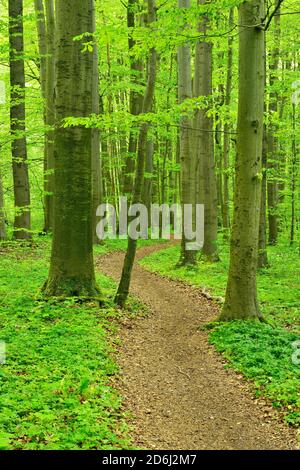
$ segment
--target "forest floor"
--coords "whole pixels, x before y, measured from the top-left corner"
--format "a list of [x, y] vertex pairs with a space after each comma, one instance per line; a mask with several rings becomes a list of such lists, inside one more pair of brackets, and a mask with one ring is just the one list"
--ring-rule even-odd
[[[131, 292], [150, 308], [151, 314], [129, 319], [122, 321], [120, 355], [119, 361], [121, 372], [116, 385], [125, 399], [124, 407], [132, 415], [133, 437], [136, 446], [149, 449], [222, 449], [226, 450], [241, 449], [299, 449], [295, 430], [283, 423], [281, 413], [273, 408], [271, 403], [266, 399], [255, 397], [252, 384], [244, 379], [242, 375], [226, 367], [226, 362], [209, 343], [207, 331], [202, 327], [218, 317], [218, 305], [202, 295], [201, 290], [147, 271], [136, 262], [133, 272]], [[97, 263], [102, 272], [117, 280], [120, 276], [124, 255], [120, 251], [98, 258]], [[146, 246], [138, 250], [138, 261], [157, 251], [159, 246]]]

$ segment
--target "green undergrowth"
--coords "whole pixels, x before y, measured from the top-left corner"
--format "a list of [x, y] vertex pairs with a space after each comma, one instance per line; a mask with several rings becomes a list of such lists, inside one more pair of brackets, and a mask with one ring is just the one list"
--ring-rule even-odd
[[249, 320], [251, 321], [233, 321], [216, 326], [210, 333], [210, 341], [216, 348], [228, 361], [230, 366], [241, 373], [248, 379], [253, 380], [256, 387], [256, 394], [265, 396], [271, 401], [274, 407], [281, 408], [284, 412], [286, 422], [300, 428], [300, 356], [293, 345], [297, 340], [300, 348], [299, 336], [280, 327], [273, 327], [267, 324]]
[[[126, 418], [121, 410], [121, 398], [111, 385], [111, 378], [118, 372], [113, 353], [117, 341], [118, 319], [124, 315], [113, 307], [114, 283], [106, 277], [97, 273], [97, 280], [106, 299], [105, 307], [101, 308], [96, 303], [81, 303], [79, 299], [43, 301], [39, 298], [39, 290], [47, 276], [50, 249], [49, 240], [45, 239], [41, 242], [34, 242], [30, 245], [11, 243], [0, 245], [0, 340], [6, 344], [6, 362], [0, 365], [0, 449], [44, 450], [61, 449], [123, 449], [130, 448]], [[131, 298], [128, 309], [134, 314], [142, 309], [137, 301]], [[102, 250], [110, 251], [110, 247], [105, 246]]]
[[[281, 407], [285, 413], [285, 421], [295, 426], [300, 426], [300, 365], [293, 364], [292, 355], [297, 353], [293, 344], [295, 340], [300, 340], [300, 290], [299, 286], [300, 272], [300, 261], [297, 248], [292, 248], [282, 245], [268, 249], [270, 268], [258, 271], [258, 288], [261, 308], [267, 323], [248, 321], [236, 321], [225, 323], [215, 324], [210, 332], [210, 341], [215, 345], [216, 349], [226, 357], [229, 366], [243, 373], [246, 378], [254, 381], [258, 394], [268, 397], [275, 407]], [[178, 268], [176, 264], [179, 258], [180, 246], [175, 246], [155, 253], [142, 260], [142, 265], [151, 271], [208, 290], [213, 296], [224, 297], [226, 285], [229, 260], [229, 247], [222, 245], [220, 249], [220, 262], [212, 264], [200, 258], [197, 268]]]

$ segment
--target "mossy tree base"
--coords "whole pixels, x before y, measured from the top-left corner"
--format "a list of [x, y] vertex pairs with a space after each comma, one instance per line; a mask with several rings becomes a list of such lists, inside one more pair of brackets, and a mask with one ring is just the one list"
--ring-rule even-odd
[[45, 283], [42, 289], [43, 294], [46, 298], [55, 297], [63, 298], [74, 297], [89, 299], [101, 300], [101, 293], [94, 280], [90, 278], [84, 277], [68, 277], [56, 276], [54, 277], [50, 277]]

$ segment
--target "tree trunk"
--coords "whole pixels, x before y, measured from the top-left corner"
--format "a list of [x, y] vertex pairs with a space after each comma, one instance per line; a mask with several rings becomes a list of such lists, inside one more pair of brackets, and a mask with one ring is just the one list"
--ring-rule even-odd
[[54, 102], [55, 74], [55, 23], [54, 0], [47, 0], [45, 3], [46, 18], [47, 40], [46, 78], [46, 91], [45, 95], [46, 103], [46, 108], [45, 121], [47, 128], [45, 136], [44, 174], [44, 208], [44, 231], [47, 232], [53, 230], [54, 216], [54, 203], [53, 199], [54, 185], [54, 134], [55, 112]]
[[297, 155], [296, 132], [296, 106], [294, 102], [292, 105], [292, 128], [293, 132], [292, 136], [292, 140], [291, 171], [290, 177], [291, 183], [291, 216], [290, 237], [290, 245], [292, 246], [295, 240], [296, 224], [296, 205], [297, 171]]
[[[142, 203], [142, 188], [144, 176], [144, 172], [147, 149], [147, 141], [149, 124], [146, 121], [141, 123], [139, 138], [136, 171], [133, 192], [132, 204]], [[136, 253], [137, 241], [130, 237], [129, 236], [127, 250], [124, 262], [121, 278], [115, 300], [116, 304], [122, 308], [124, 307], [128, 297], [132, 270]], [[142, 114], [146, 114], [151, 111], [155, 92], [156, 70], [157, 55], [155, 47], [150, 50], [150, 56], [148, 65], [147, 80], [147, 84], [143, 101]], [[155, 0], [148, 0], [148, 26], [150, 27], [156, 20], [156, 13]]]
[[[195, 118], [197, 133], [196, 144], [198, 172], [197, 176], [199, 187], [199, 199], [197, 203], [204, 204], [205, 210], [204, 244], [202, 252], [206, 257], [212, 261], [218, 261], [217, 244], [217, 230], [218, 226], [217, 221], [217, 190], [215, 170], [214, 147], [213, 118], [207, 115], [209, 109], [199, 109]], [[212, 43], [202, 40], [196, 44], [195, 72], [194, 95], [196, 97], [201, 96], [208, 97], [212, 96]], [[208, 16], [204, 16], [201, 20], [198, 27], [198, 31], [205, 37], [209, 24]], [[206, 0], [198, 0], [199, 5], [207, 4]]]
[[10, 55], [10, 84], [11, 88], [10, 117], [10, 126], [12, 138], [12, 160], [14, 191], [15, 216], [14, 225], [14, 238], [19, 239], [27, 239], [31, 238], [30, 225], [30, 195], [25, 128], [25, 82], [24, 59], [23, 17], [23, 0], [9, 0], [8, 4], [9, 12], [9, 33]]
[[2, 179], [1, 172], [0, 175], [0, 241], [3, 241], [7, 239], [7, 235], [6, 228], [5, 220], [4, 201], [4, 195]]
[[[278, 140], [276, 136], [277, 126], [274, 122], [278, 108], [278, 92], [271, 90], [269, 98], [269, 110], [270, 122], [268, 132], [268, 180], [267, 184], [268, 200], [269, 241], [269, 244], [274, 245], [277, 243], [278, 233], [278, 217], [277, 213], [278, 199], [278, 183], [277, 179], [278, 167], [278, 150]], [[271, 55], [269, 66], [270, 77], [269, 80], [271, 89], [273, 87], [278, 79], [277, 73], [280, 57], [280, 16], [276, 15], [274, 18], [275, 36], [275, 48]]]
[[[229, 109], [231, 101], [232, 83], [233, 50], [233, 38], [229, 33], [228, 40], [227, 72], [226, 83], [225, 102], [227, 117], [224, 126], [223, 151], [223, 200], [222, 215], [225, 238], [229, 237], [230, 222], [229, 199], [229, 165], [230, 143], [230, 133], [231, 127], [229, 119]], [[229, 30], [233, 27], [234, 19], [234, 8], [231, 8], [229, 15]]]
[[[186, 216], [184, 206], [187, 204], [195, 206], [195, 194], [196, 180], [195, 171], [196, 167], [193, 149], [192, 122], [187, 116], [182, 116], [180, 123], [180, 152], [181, 174], [181, 200], [183, 211], [183, 221]], [[178, 51], [178, 99], [180, 103], [192, 98], [191, 58], [191, 52], [190, 45], [187, 43], [179, 46]], [[183, 229], [180, 260], [178, 265], [195, 265], [197, 252], [186, 248], [188, 242]], [[178, 0], [179, 9], [189, 9], [191, 5], [190, 0]]]
[[[100, 130], [96, 128], [92, 130], [92, 187], [93, 207], [92, 211], [93, 223], [93, 240], [95, 244], [99, 244], [100, 242], [99, 238], [97, 237], [96, 230], [97, 221], [96, 214], [98, 206], [101, 204], [103, 197], [102, 172], [100, 150]], [[94, 40], [93, 47], [93, 80], [92, 103], [92, 110], [93, 114], [100, 115], [99, 83], [99, 67], [98, 48], [96, 40]], [[96, 30], [95, 4], [93, 6], [93, 29]]]
[[43, 0], [34, 0], [34, 4], [36, 16], [37, 29], [38, 37], [38, 43], [40, 63], [40, 77], [41, 91], [43, 99], [45, 99], [46, 89], [46, 64], [47, 46], [46, 25], [44, 7]]
[[150, 216], [151, 214], [152, 192], [152, 188], [153, 184], [152, 185], [153, 173], [153, 163], [154, 147], [154, 143], [152, 139], [148, 139], [147, 143], [146, 154], [145, 171], [146, 173], [144, 178], [143, 191], [143, 202], [148, 209], [149, 219], [149, 223], [151, 218]]
[[264, 62], [264, 42], [265, 38], [264, 25], [261, 24], [264, 17], [264, 0], [250, 0], [242, 3], [239, 8], [239, 21], [240, 29], [239, 40], [240, 44], [239, 55], [239, 97], [237, 147], [236, 178], [234, 200], [234, 216], [231, 240], [230, 265], [225, 302], [221, 316], [221, 320], [248, 318], [256, 318], [260, 317], [257, 295], [256, 279], [258, 255], [258, 245], [260, 210], [261, 194], [261, 169], [263, 132], [265, 71]]
[[[56, 43], [56, 85], [55, 92], [56, 118], [54, 136], [54, 170], [55, 180], [53, 241], [49, 277], [44, 287], [45, 295], [63, 297], [74, 296], [91, 298], [97, 296], [98, 292], [95, 282], [93, 255], [92, 213], [92, 168], [91, 149], [92, 131], [81, 125], [64, 128], [62, 124], [65, 117], [88, 117], [92, 111], [93, 73], [93, 54], [87, 51], [83, 53], [83, 44], [94, 39], [87, 37], [86, 33], [93, 33], [93, 0], [57, 0], [56, 7], [57, 30]], [[74, 41], [74, 37], [81, 36], [85, 32], [83, 39]]]
[[[143, 67], [143, 63], [140, 59], [136, 59], [132, 54], [136, 43], [132, 37], [132, 31], [135, 27], [135, 16], [139, 1], [137, 0], [128, 0], [127, 11], [127, 24], [129, 32], [129, 38], [128, 42], [130, 62], [130, 73], [132, 85], [132, 89], [130, 91], [130, 113], [135, 116], [139, 115], [142, 111], [143, 99], [143, 95], [135, 90], [134, 87], [140, 84], [142, 76]], [[131, 197], [133, 186], [133, 177], [135, 168], [135, 164], [137, 148], [137, 133], [134, 129], [130, 131], [128, 150], [128, 154], [125, 162], [123, 182], [123, 194]]]
[[260, 217], [259, 226], [259, 233], [258, 256], [258, 268], [265, 268], [269, 266], [267, 252], [267, 216], [266, 212], [267, 192], [267, 177], [266, 173], [267, 159], [267, 140], [266, 125], [264, 125], [263, 136], [262, 162], [262, 176], [261, 199]]

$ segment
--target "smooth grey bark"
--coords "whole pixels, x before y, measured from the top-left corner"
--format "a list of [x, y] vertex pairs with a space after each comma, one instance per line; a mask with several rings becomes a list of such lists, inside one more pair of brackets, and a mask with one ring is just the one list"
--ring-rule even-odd
[[[144, 177], [145, 163], [147, 151], [147, 147], [149, 123], [147, 122], [141, 122], [138, 146], [137, 161], [133, 191], [132, 204], [142, 203], [142, 189]], [[131, 279], [131, 275], [135, 257], [137, 245], [137, 241], [130, 237], [129, 238], [121, 278], [115, 299], [116, 304], [122, 308], [125, 306], [128, 297]], [[151, 112], [155, 91], [156, 74], [157, 54], [156, 50], [153, 46], [150, 51], [150, 56], [148, 61], [147, 80], [147, 84], [144, 96], [142, 110], [142, 114], [147, 114]], [[155, 0], [147, 0], [148, 8], [148, 27], [151, 27], [156, 20], [156, 9]]]
[[231, 241], [229, 274], [227, 286], [225, 302], [221, 316], [221, 320], [252, 318], [257, 318], [261, 317], [258, 304], [256, 280], [257, 270], [260, 210], [261, 196], [262, 147], [263, 137], [264, 103], [265, 68], [264, 63], [264, 55], [265, 33], [263, 22], [264, 18], [264, 0], [249, 0], [242, 3], [239, 8], [239, 96], [237, 142], [236, 177], [234, 199], [234, 214]]
[[[56, 10], [57, 31], [56, 38], [56, 73], [55, 104], [56, 111], [54, 137], [54, 213], [53, 240], [49, 275], [44, 287], [44, 295], [61, 297], [72, 296], [93, 298], [99, 294], [95, 282], [93, 257], [92, 208], [92, 131], [84, 126], [79, 124], [73, 127], [63, 127], [64, 119], [68, 117], [83, 118], [90, 116], [92, 111], [93, 73], [93, 54], [87, 51], [83, 52], [83, 44], [93, 40], [93, 0], [56, 0]], [[73, 41], [77, 37], [85, 33], [84, 39]], [[85, 34], [91, 33], [90, 38]]]
[[[219, 260], [217, 248], [217, 230], [218, 226], [217, 215], [217, 186], [215, 170], [213, 118], [214, 117], [208, 115], [209, 109], [201, 109], [197, 111], [195, 119], [195, 126], [197, 130], [196, 137], [197, 167], [197, 181], [198, 185], [197, 196], [197, 203], [204, 204], [205, 210], [204, 245], [202, 251], [205, 256], [212, 261]], [[196, 43], [195, 64], [194, 96], [208, 97], [212, 96], [212, 43], [207, 40], [202, 40]], [[206, 15], [201, 18], [198, 26], [198, 30], [205, 38], [209, 25], [209, 19]], [[208, 2], [205, 0], [198, 0], [198, 5], [203, 5]]]
[[9, 0], [8, 4], [9, 20], [10, 72], [10, 127], [12, 138], [12, 160], [14, 191], [15, 218], [14, 223], [14, 238], [19, 239], [27, 239], [31, 238], [30, 209], [30, 193], [27, 154], [27, 149], [25, 133], [25, 81], [24, 58], [23, 16], [23, 0]]
[[[278, 93], [272, 89], [269, 96], [269, 108], [270, 122], [267, 135], [268, 141], [268, 159], [267, 163], [268, 167], [267, 190], [268, 198], [268, 210], [269, 232], [269, 244], [274, 245], [277, 243], [278, 233], [278, 217], [277, 213], [278, 201], [278, 182], [276, 178], [278, 172], [279, 162], [278, 153], [279, 151], [278, 140], [275, 134], [277, 130], [276, 125], [274, 122], [274, 116], [278, 110]], [[273, 88], [277, 80], [277, 73], [279, 65], [280, 55], [280, 15], [276, 15], [274, 18], [275, 36], [275, 47], [271, 54], [269, 66], [269, 79], [270, 87]]]
[[[225, 230], [225, 236], [229, 236], [230, 222], [230, 216], [229, 203], [230, 205], [229, 178], [230, 180], [229, 172], [230, 138], [230, 134], [231, 126], [229, 120], [229, 116], [227, 116], [224, 126], [223, 149], [223, 202], [222, 211], [223, 227]], [[228, 39], [227, 68], [226, 84], [225, 99], [225, 105], [228, 111], [231, 101], [232, 84], [233, 52], [233, 38], [231, 34], [229, 34]], [[234, 8], [231, 8], [229, 15], [229, 31], [232, 28], [234, 20]]]
[[47, 128], [45, 135], [44, 171], [44, 231], [47, 232], [53, 230], [54, 218], [54, 205], [53, 201], [54, 183], [54, 144], [55, 102], [54, 92], [55, 86], [55, 19], [54, 0], [47, 0], [45, 3], [47, 44], [46, 71], [45, 109], [45, 123]]
[[[180, 153], [181, 175], [181, 201], [183, 209], [183, 218], [186, 218], [184, 207], [187, 203], [195, 207], [195, 172], [196, 168], [194, 154], [192, 130], [192, 122], [190, 118], [182, 115], [180, 122]], [[191, 48], [189, 42], [178, 46], [178, 99], [179, 103], [183, 103], [187, 99], [191, 99], [193, 95], [192, 90], [191, 61]], [[188, 241], [183, 230], [182, 237], [181, 252], [179, 265], [196, 265], [196, 251], [191, 250], [187, 250], [186, 245]], [[189, 9], [192, 6], [190, 0], [178, 0], [178, 7], [183, 10]]]

